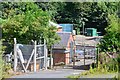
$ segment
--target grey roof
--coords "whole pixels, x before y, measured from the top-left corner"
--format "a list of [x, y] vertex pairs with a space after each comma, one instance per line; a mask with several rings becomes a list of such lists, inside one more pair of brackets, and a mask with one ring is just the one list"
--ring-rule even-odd
[[70, 52], [70, 50], [60, 49], [54, 49], [53, 48], [52, 53], [66, 53]]
[[71, 32], [57, 32], [57, 33], [60, 37], [61, 38], [60, 42], [57, 43], [53, 45], [53, 48], [62, 49], [66, 49], [67, 47], [68, 42], [71, 34]]
[[84, 44], [90, 46], [96, 46], [98, 43], [100, 38], [101, 40], [102, 36], [91, 37], [87, 36], [80, 35], [76, 35], [76, 40], [75, 41], [76, 45], [83, 45]]

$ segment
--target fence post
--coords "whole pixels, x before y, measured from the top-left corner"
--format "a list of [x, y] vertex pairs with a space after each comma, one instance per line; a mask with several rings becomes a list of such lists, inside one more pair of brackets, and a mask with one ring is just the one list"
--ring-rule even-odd
[[34, 72], [36, 72], [36, 44], [37, 44], [35, 40], [34, 51], [35, 49], [34, 56]]
[[14, 70], [16, 73], [17, 65], [17, 47], [16, 49], [17, 43], [16, 38], [14, 38]]
[[47, 69], [47, 48], [45, 38], [44, 40], [44, 65], [46, 71]]
[[85, 52], [86, 54], [85, 49], [85, 45], [86, 47], [85, 42], [83, 46], [84, 46], [83, 52], [84, 50], [84, 66], [85, 64]]

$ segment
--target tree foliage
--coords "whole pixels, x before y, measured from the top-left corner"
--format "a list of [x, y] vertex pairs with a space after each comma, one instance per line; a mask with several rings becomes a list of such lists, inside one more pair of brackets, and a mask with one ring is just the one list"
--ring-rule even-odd
[[46, 34], [45, 38], [47, 42], [47, 46], [50, 50], [53, 44], [58, 42], [60, 39], [60, 38], [56, 33], [57, 30], [56, 27], [52, 26], [50, 27], [49, 27], [45, 34]]
[[[47, 28], [47, 23], [50, 18], [55, 21], [59, 23], [70, 23], [75, 24], [76, 27], [74, 28], [77, 30], [78, 34], [82, 29], [81, 27], [85, 26], [85, 28], [92, 27], [92, 28], [96, 28], [103, 34], [108, 33], [104, 36], [107, 36], [111, 35], [110, 37], [115, 37], [116, 41], [116, 35], [112, 34], [114, 33], [118, 34], [120, 29], [115, 26], [119, 25], [120, 24], [117, 24], [118, 17], [116, 20], [116, 17], [111, 14], [115, 14], [114, 13], [119, 15], [119, 11], [118, 10], [119, 6], [119, 2], [79, 2], [42, 2], [28, 3], [22, 3], [24, 2], [18, 3], [13, 3], [9, 2], [11, 3], [2, 3], [3, 6], [2, 11], [3, 12], [2, 19], [6, 19], [4, 25], [4, 26], [6, 29], [6, 31], [3, 27], [4, 34], [3, 35], [6, 39], [6, 40], [9, 40], [9, 38], [7, 39], [7, 37], [9, 37], [13, 38], [14, 37], [18, 37], [19, 35], [19, 41], [22, 41], [23, 37], [25, 40], [25, 42], [29, 42], [28, 40], [34, 39], [33, 40], [37, 39], [38, 40], [39, 38], [44, 36], [46, 39], [46, 40], [51, 40], [55, 41], [53, 39], [47, 39], [49, 37], [50, 38], [50, 32], [48, 30], [53, 28]], [[9, 32], [8, 34], [13, 34], [11, 35], [7, 35], [7, 31], [8, 32]], [[118, 33], [116, 33], [116, 30], [118, 30]], [[16, 26], [15, 28], [11, 26]], [[13, 36], [14, 33], [17, 34]], [[44, 32], [48, 32], [49, 33], [46, 33]], [[52, 36], [54, 33], [51, 34]], [[109, 37], [108, 38], [106, 37], [107, 40]], [[10, 25], [9, 27], [7, 26]], [[106, 27], [106, 31], [105, 29]], [[111, 27], [112, 26], [114, 27]], [[36, 34], [38, 35], [35, 35]]]
[[[11, 43], [13, 43], [13, 38], [17, 38], [17, 41], [20, 43], [26, 43], [28, 44], [31, 40], [35, 40], [39, 41], [39, 40], [44, 38], [45, 39], [49, 42], [46, 43], [50, 42], [52, 43], [51, 45], [55, 42], [56, 42], [58, 38], [57, 39], [57, 34], [55, 32], [51, 33], [50, 30], [53, 31], [51, 30], [55, 31], [56, 30], [55, 26], [53, 29], [53, 27], [49, 27], [49, 23], [48, 23], [51, 18], [49, 15], [48, 11], [44, 11], [38, 7], [39, 6], [34, 3], [18, 3], [17, 2], [15, 7], [14, 5], [16, 4], [11, 4], [13, 3], [9, 4], [12, 5], [12, 8], [8, 8], [8, 7], [6, 8], [10, 11], [8, 15], [6, 16], [3, 15], [4, 18], [5, 16], [5, 20], [3, 24], [2, 23], [3, 34], [3, 38], [7, 41]], [[49, 38], [54, 39], [48, 41]], [[5, 10], [4, 13], [8, 13], [6, 11], [8, 10]], [[8, 5], [7, 3], [6, 5]], [[49, 37], [48, 35], [49, 33]], [[18, 7], [19, 6], [21, 7]], [[11, 12], [12, 11], [14, 12]], [[14, 15], [11, 15], [12, 14]]]
[[119, 27], [120, 23], [119, 22], [120, 18], [117, 18], [119, 17], [115, 14], [112, 14], [108, 16], [109, 18], [109, 25], [106, 29], [106, 33], [107, 32], [102, 41], [101, 40], [101, 44], [99, 45], [101, 49], [101, 51], [117, 52], [119, 52], [120, 50], [120, 35], [119, 37], [120, 33], [120, 25]]
[[[58, 23], [70, 23], [75, 25], [75, 30], [79, 33], [81, 30], [82, 32], [82, 27], [85, 26], [85, 28], [97, 28], [99, 33], [100, 32], [103, 34], [101, 35], [105, 34], [105, 30], [104, 30], [108, 25], [108, 13], [111, 14], [117, 12], [117, 10], [119, 6], [118, 5], [117, 6], [118, 2], [35, 2], [39, 7], [40, 8], [44, 11], [48, 11], [49, 12], [49, 16], [50, 16], [52, 20], [56, 21]], [[25, 3], [22, 5], [20, 5], [20, 2], [19, 5], [15, 5], [14, 3], [14, 6], [20, 7], [20, 6], [22, 7], [18, 9], [20, 10], [16, 12], [20, 13], [23, 12], [26, 10], [25, 7], [26, 6]]]
[[3, 70], [3, 65], [2, 54], [2, 50], [1, 39], [0, 42], [0, 79], [2, 79], [3, 75], [2, 77], [3, 71], [2, 68]]
[[75, 30], [79, 33], [81, 30], [82, 32], [82, 27], [85, 26], [85, 28], [97, 28], [100, 33], [101, 31], [102, 35], [105, 34], [105, 30], [104, 30], [108, 25], [108, 13], [111, 14], [117, 12], [118, 4], [117, 6], [118, 2], [66, 2], [62, 3], [58, 2], [49, 2], [51, 3], [47, 3], [45, 4], [43, 3], [41, 4], [44, 4], [44, 6], [47, 4], [49, 7], [50, 8], [46, 8], [50, 11], [48, 12], [55, 14], [51, 16], [53, 17], [53, 18], [56, 22], [61, 23], [70, 23], [75, 25]]
[[117, 13], [119, 5], [118, 6], [119, 2], [98, 2], [98, 6], [105, 12], [110, 14]]
[[[64, 8], [66, 4], [65, 2], [36, 2], [36, 4], [40, 7], [38, 8], [42, 8], [42, 10], [47, 11], [49, 12], [49, 16], [51, 16], [52, 20], [56, 21], [56, 20], [55, 16], [59, 14], [60, 11], [64, 11]], [[59, 16], [59, 18], [60, 18], [60, 17]]]
[[108, 17], [107, 22], [108, 20], [108, 25], [105, 29], [106, 33], [101, 41], [99, 46], [101, 50], [101, 51], [110, 52], [119, 52], [120, 50], [120, 35], [119, 37], [120, 33], [120, 23], [119, 10], [119, 6], [120, 2], [110, 2], [112, 3], [108, 2], [104, 2], [106, 3], [102, 2], [98, 4], [101, 9], [103, 9], [103, 11], [107, 13]]
[[43, 11], [37, 7], [37, 5], [32, 4], [34, 3], [26, 3], [26, 7], [27, 7], [26, 11], [21, 14], [15, 14], [7, 18], [5, 22], [2, 24], [3, 32], [3, 38], [9, 42], [13, 43], [14, 42], [10, 42], [14, 39], [12, 38], [17, 38], [18, 42], [26, 43], [30, 41], [31, 40], [38, 40], [40, 38], [40, 34], [43, 34], [45, 29], [47, 28], [44, 28], [48, 26], [48, 23], [49, 17], [47, 12]]
[[[85, 26], [85, 28], [97, 28], [99, 32], [102, 32], [102, 35], [105, 34], [105, 30], [103, 30], [107, 27], [108, 23], [107, 25], [108, 21], [107, 22], [108, 18], [108, 16], [107, 18], [108, 13], [112, 13], [112, 12], [116, 11], [117, 7], [116, 4], [118, 3], [111, 3], [107, 2], [109, 3], [103, 2], [104, 3], [92, 2], [82, 2], [84, 3], [76, 2], [69, 2], [64, 3], [64, 5], [62, 9], [57, 11], [59, 13], [55, 15], [55, 20], [59, 23], [70, 23], [75, 24], [76, 27], [75, 28], [76, 31], [79, 32], [81, 31], [83, 26]], [[112, 7], [112, 8], [110, 7], [111, 5]]]

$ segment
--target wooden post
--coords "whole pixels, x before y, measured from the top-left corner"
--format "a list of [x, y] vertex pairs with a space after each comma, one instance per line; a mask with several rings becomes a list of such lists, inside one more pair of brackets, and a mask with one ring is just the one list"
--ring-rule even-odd
[[99, 57], [99, 48], [97, 46], [97, 50], [96, 61], [98, 67]]
[[14, 40], [14, 70], [16, 73], [17, 67], [17, 47], [16, 49], [17, 45], [17, 42], [15, 37]]
[[75, 66], [75, 57], [76, 56], [72, 55], [73, 65], [73, 69]]
[[94, 62], [95, 64], [96, 55], [95, 57], [96, 53], [96, 46], [94, 45], [95, 46], [94, 51]]
[[84, 45], [84, 66], [85, 64], [85, 43]]
[[34, 56], [34, 72], [36, 72], [36, 42], [35, 40], [34, 51], [35, 49]]

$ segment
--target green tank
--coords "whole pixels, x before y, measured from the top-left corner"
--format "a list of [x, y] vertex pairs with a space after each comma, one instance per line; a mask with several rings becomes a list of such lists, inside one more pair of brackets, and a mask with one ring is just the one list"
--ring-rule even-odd
[[93, 28], [86, 28], [86, 35], [89, 36], [98, 36], [97, 31], [97, 29]]

